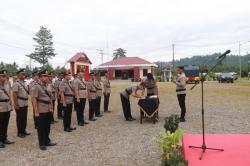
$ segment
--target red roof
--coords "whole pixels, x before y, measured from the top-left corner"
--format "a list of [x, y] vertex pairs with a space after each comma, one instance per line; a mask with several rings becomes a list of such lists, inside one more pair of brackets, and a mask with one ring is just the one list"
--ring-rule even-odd
[[101, 67], [106, 67], [111, 66], [109, 67], [120, 66], [137, 66], [135, 65], [141, 66], [145, 65], [146, 66], [155, 66], [155, 64], [141, 58], [137, 57], [123, 57], [116, 59], [102, 64], [98, 66]]
[[92, 64], [92, 63], [84, 52], [79, 52], [77, 53], [73, 56], [73, 57], [68, 60], [68, 62], [82, 62]]

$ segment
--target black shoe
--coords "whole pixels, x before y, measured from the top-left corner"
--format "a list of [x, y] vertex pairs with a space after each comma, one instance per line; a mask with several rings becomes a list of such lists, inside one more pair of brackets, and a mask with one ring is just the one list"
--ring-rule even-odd
[[90, 124], [88, 122], [84, 121], [84, 124]]
[[78, 122], [78, 126], [84, 126], [84, 123], [80, 122], [79, 124]]
[[40, 150], [44, 150], [43, 151], [48, 149], [45, 147], [47, 146], [40, 146]]
[[98, 119], [91, 118], [93, 119], [89, 119], [89, 121], [96, 121]]
[[131, 118], [133, 121], [136, 120], [135, 118], [131, 117]]
[[131, 118], [126, 118], [126, 121], [133, 121], [133, 119]]
[[17, 136], [21, 138], [25, 138], [27, 136], [25, 134], [19, 133]]
[[64, 129], [65, 132], [71, 132], [73, 131], [69, 128]]
[[30, 133], [25, 131], [23, 134], [27, 136], [32, 134]]
[[76, 130], [76, 127], [70, 127], [70, 130]]
[[14, 144], [14, 142], [13, 141], [9, 141], [7, 138], [6, 140], [2, 142], [5, 144]]
[[5, 146], [3, 142], [0, 142], [0, 148], [5, 148]]
[[56, 146], [58, 144], [54, 143], [51, 142], [46, 145], [47, 146]]
[[102, 117], [104, 115], [99, 114], [101, 115], [96, 115], [96, 117]]
[[182, 119], [181, 117], [180, 122], [186, 122], [186, 121], [183, 117]]
[[107, 110], [108, 111], [104, 111], [104, 113], [111, 113], [111, 111]]

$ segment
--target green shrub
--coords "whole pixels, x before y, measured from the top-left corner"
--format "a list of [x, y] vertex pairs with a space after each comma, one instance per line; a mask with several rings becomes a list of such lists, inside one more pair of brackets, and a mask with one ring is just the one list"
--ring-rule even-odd
[[164, 127], [167, 133], [167, 131], [170, 131], [170, 133], [174, 133], [178, 128], [180, 120], [179, 121], [179, 116], [175, 114], [174, 114], [170, 116], [165, 118], [165, 122]]

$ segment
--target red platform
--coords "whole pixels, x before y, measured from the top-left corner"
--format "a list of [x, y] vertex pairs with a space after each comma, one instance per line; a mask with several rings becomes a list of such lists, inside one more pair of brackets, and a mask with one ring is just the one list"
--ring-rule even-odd
[[250, 166], [250, 134], [206, 134], [205, 138], [207, 147], [214, 148], [221, 148], [225, 150], [223, 152], [219, 151], [208, 150], [204, 153], [202, 161], [198, 159], [202, 151], [201, 149], [194, 149], [187, 147], [191, 145], [194, 146], [201, 146], [202, 144], [202, 135], [198, 134], [186, 134], [183, 138], [183, 143], [185, 159], [189, 161], [189, 166]]

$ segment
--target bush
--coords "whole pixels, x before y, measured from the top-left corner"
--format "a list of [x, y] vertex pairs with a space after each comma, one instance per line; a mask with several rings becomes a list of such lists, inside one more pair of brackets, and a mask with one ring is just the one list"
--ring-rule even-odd
[[167, 131], [170, 131], [170, 133], [174, 133], [178, 128], [180, 120], [179, 121], [179, 116], [175, 114], [174, 114], [170, 116], [165, 118], [165, 122], [164, 127], [167, 133]]

